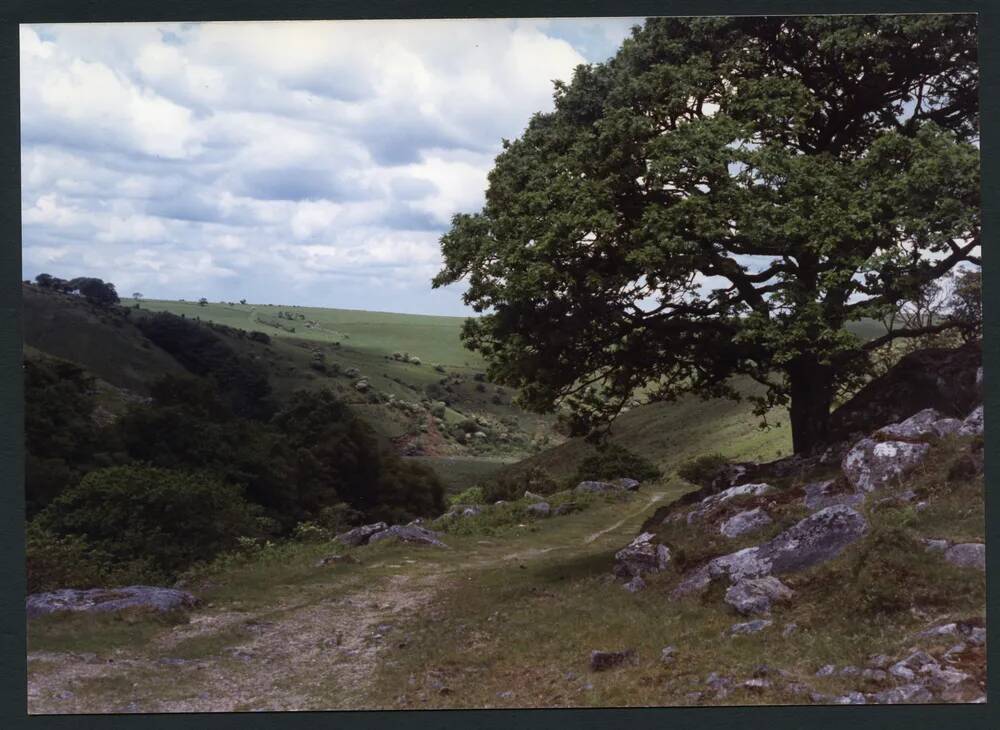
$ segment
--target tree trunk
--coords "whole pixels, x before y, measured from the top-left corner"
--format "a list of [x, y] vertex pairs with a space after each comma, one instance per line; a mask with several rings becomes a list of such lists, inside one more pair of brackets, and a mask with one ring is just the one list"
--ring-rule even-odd
[[830, 411], [833, 395], [833, 372], [831, 367], [818, 363], [814, 358], [802, 357], [792, 362], [788, 368], [791, 402], [789, 407], [794, 454], [805, 454], [828, 442], [830, 429]]

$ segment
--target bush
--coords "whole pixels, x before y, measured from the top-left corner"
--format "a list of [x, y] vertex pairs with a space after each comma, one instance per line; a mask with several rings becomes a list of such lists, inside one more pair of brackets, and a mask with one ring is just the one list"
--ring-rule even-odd
[[174, 471], [141, 465], [130, 465], [97, 470], [86, 475], [79, 484], [60, 495], [37, 518], [39, 528], [57, 537], [82, 539], [116, 563], [127, 564], [139, 556], [148, 561], [150, 568], [170, 577], [197, 561], [208, 560], [221, 551], [235, 546], [237, 537], [255, 532], [254, 520], [240, 489], [207, 475]]
[[543, 496], [555, 493], [559, 488], [558, 483], [539, 467], [532, 467], [526, 471], [520, 471], [502, 474], [486, 485], [483, 490], [483, 495], [486, 503], [492, 503], [499, 500], [510, 501], [522, 498], [526, 490]]
[[596, 453], [584, 459], [579, 466], [574, 479], [574, 483], [587, 480], [607, 480], [626, 477], [642, 481], [648, 481], [661, 477], [661, 472], [653, 463], [641, 456], [617, 444], [609, 443], [598, 448]]
[[470, 505], [485, 504], [486, 500], [484, 490], [478, 486], [474, 486], [450, 497], [449, 502], [452, 505]]
[[707, 486], [717, 472], [729, 462], [723, 455], [717, 454], [704, 455], [684, 463], [677, 470], [678, 476], [691, 483], [700, 486]]

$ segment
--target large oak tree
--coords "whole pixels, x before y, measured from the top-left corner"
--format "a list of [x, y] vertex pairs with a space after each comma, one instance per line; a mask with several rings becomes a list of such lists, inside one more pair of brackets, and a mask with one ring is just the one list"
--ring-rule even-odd
[[484, 316], [468, 320], [462, 337], [488, 358], [492, 379], [521, 389], [524, 404], [542, 411], [568, 402], [584, 431], [611, 420], [639, 389], [653, 398], [673, 398], [684, 392], [737, 397], [732, 376], [748, 376], [763, 384], [758, 409], [789, 404], [795, 453], [808, 452], [826, 439], [831, 405], [838, 386], [864, 369], [872, 352], [894, 340], [960, 325], [947, 321], [916, 330], [902, 328], [863, 342], [845, 327], [852, 321], [881, 317], [963, 262], [980, 263], [977, 31], [972, 15], [648, 19], [607, 63], [578, 67], [570, 84], [556, 83], [554, 112], [535, 115], [519, 140], [505, 142], [492, 171], [482, 213], [456, 215], [441, 243], [445, 264], [434, 286], [468, 280], [465, 301]]

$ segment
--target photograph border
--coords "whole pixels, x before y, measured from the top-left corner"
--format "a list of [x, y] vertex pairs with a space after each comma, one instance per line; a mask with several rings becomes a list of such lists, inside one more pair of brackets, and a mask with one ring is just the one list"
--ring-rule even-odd
[[[964, 729], [1000, 727], [998, 675], [1000, 640], [995, 621], [987, 625], [987, 690], [994, 700], [983, 705], [803, 706], [593, 709], [360, 711], [101, 715], [27, 715], [23, 460], [23, 394], [22, 371], [19, 90], [18, 24], [22, 23], [67, 22], [360, 19], [390, 18], [609, 17], [664, 15], [745, 15], [975, 13], [979, 14], [980, 93], [983, 224], [986, 240], [1000, 231], [998, 196], [1000, 189], [1000, 43], [1000, 0], [943, 0], [851, 1], [755, 0], [748, 2], [713, 0], [462, 0], [283, 0], [160, 0], [150, 3], [122, 0], [7, 0], [0, 9], [0, 241], [0, 369], [0, 597], [0, 726], [11, 728], [109, 728], [134, 730], [160, 728], [299, 728], [323, 726], [365, 729], [400, 727], [455, 728], [475, 725], [481, 730], [517, 725], [528, 728], [567, 725], [582, 729], [618, 725], [637, 730], [662, 727], [711, 729], [731, 727], [808, 728], [937, 728], [949, 725]], [[1000, 413], [1000, 388], [993, 373], [1000, 373], [1000, 268], [987, 264], [983, 273], [985, 403], [987, 413]], [[1000, 562], [1000, 516], [998, 512], [1000, 428], [986, 427], [986, 559], [995, 577]], [[998, 581], [987, 574], [987, 616], [998, 610]]]

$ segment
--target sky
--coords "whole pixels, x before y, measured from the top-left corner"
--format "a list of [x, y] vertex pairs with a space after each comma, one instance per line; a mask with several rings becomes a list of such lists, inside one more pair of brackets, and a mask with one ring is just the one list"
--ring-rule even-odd
[[139, 291], [147, 298], [230, 300], [449, 315], [471, 314], [461, 301], [462, 284], [432, 291], [429, 281], [440, 268], [439, 240], [454, 213], [480, 210], [489, 172], [503, 140], [519, 137], [533, 113], [552, 109], [552, 80], [568, 80], [577, 64], [606, 61], [640, 19], [345, 21], [249, 23], [24, 25], [20, 30], [23, 275], [94, 276], [113, 282], [124, 299]]

